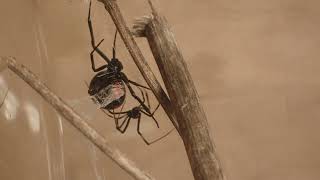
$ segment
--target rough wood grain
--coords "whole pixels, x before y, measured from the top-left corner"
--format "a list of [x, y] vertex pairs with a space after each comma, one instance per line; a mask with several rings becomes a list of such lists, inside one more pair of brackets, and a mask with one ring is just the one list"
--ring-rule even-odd
[[183, 140], [194, 176], [195, 180], [223, 180], [224, 177], [218, 157], [210, 135], [206, 115], [200, 103], [198, 95], [186, 63], [179, 49], [172, 33], [164, 17], [160, 16], [149, 0], [152, 10], [152, 16], [141, 18], [134, 26], [133, 33], [139, 36], [145, 36], [147, 39], [160, 71], [169, 95], [171, 101], [176, 114], [177, 119], [180, 129], [180, 134]]
[[173, 124], [179, 133], [179, 126], [176, 120], [175, 114], [173, 110], [172, 105], [168, 97], [157, 80], [155, 76], [146, 61], [135, 41], [121, 13], [116, 0], [97, 0], [104, 4], [105, 8], [108, 12], [113, 20], [114, 23], [118, 31], [121, 36], [123, 41], [132, 57], [139, 70], [156, 97]]
[[135, 163], [126, 158], [119, 150], [111, 146], [105, 138], [97, 132], [77, 113], [69, 106], [59, 97], [52, 92], [46, 85], [42, 83], [38, 77], [23, 65], [17, 63], [13, 57], [0, 57], [0, 63], [7, 64], [8, 68], [18, 75], [22, 79], [27, 83], [43, 97], [48, 103], [54, 107], [57, 112], [58, 112], [84, 135], [101, 150], [104, 154], [108, 156], [124, 170], [136, 180], [150, 180], [154, 179], [148, 174], [136, 166]]

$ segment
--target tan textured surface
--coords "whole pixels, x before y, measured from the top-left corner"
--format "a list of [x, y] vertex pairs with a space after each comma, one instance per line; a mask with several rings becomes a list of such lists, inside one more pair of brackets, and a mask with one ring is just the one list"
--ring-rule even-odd
[[[317, 153], [320, 146], [318, 135], [320, 113], [319, 46], [320, 48], [319, 2], [314, 0], [304, 1], [290, 0], [255, 1], [251, 0], [239, 1], [224, 0], [195, 2], [190, 0], [156, 1], [171, 24], [183, 53], [187, 60], [211, 126], [213, 136], [228, 179], [256, 179], [269, 180], [288, 179], [292, 180], [301, 179], [316, 180], [320, 178], [320, 159]], [[30, 88], [9, 71], [1, 72], [1, 96], [5, 93], [5, 88], [10, 87], [9, 95], [0, 111], [0, 137], [2, 142], [0, 146], [0, 179], [24, 179], [28, 180], [53, 179], [83, 180], [92, 179], [131, 179], [124, 172], [105, 157], [67, 123], [63, 120]], [[86, 22], [88, 1], [59, 0], [50, 2], [38, 0], [20, 1], [1, 2], [0, 9], [0, 55], [13, 55], [40, 76], [52, 90], [67, 100], [73, 100], [86, 96], [86, 87], [82, 81], [89, 81], [93, 74], [90, 69], [89, 54], [89, 35]], [[122, 135], [115, 130], [113, 121], [106, 117], [89, 102], [75, 105], [91, 119], [90, 123], [140, 165], [158, 179], [193, 179], [182, 144], [176, 133], [151, 147], [145, 146], [135, 131], [135, 122], [131, 124], [127, 134]], [[93, 20], [97, 39], [105, 38], [102, 48], [110, 55], [112, 36], [114, 28], [109, 17], [99, 3], [93, 3]], [[120, 5], [128, 22], [132, 24], [133, 18], [141, 16], [148, 11], [146, 2], [141, 0], [133, 1], [120, 0]], [[143, 129], [147, 137], [157, 137], [172, 127], [161, 110], [157, 115], [162, 129], [157, 130], [151, 120], [145, 119]], [[140, 82], [144, 81], [124, 48], [123, 43], [118, 41], [118, 55], [123, 61], [127, 75]], [[145, 41], [138, 40], [153, 68], [155, 67]]]

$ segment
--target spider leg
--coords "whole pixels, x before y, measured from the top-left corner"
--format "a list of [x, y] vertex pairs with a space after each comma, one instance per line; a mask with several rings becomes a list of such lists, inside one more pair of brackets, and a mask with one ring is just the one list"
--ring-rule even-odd
[[138, 87], [140, 87], [145, 89], [152, 90], [150, 88], [142, 85], [138, 83], [128, 79], [128, 82]]
[[[114, 118], [115, 120], [115, 118], [119, 120], [123, 118], [124, 116], [125, 118], [125, 120], [123, 120], [122, 125], [121, 123], [120, 128], [121, 130], [121, 126], [122, 127], [128, 116], [127, 116], [127, 112], [126, 114], [122, 114], [122, 117], [121, 114], [118, 114], [116, 118], [116, 114], [113, 114]], [[126, 102], [126, 100], [124, 100], [124, 102], [121, 106], [120, 113], [124, 112], [122, 111], [124, 106]], [[118, 128], [119, 126], [118, 124], [117, 124], [116, 125]], [[126, 115], [127, 117], [125, 117]]]
[[115, 59], [116, 55], [116, 50], [115, 49], [116, 43], [117, 31], [118, 33], [117, 28], [114, 36], [113, 49], [113, 59]]
[[[152, 113], [146, 112], [145, 110], [141, 109], [140, 108], [140, 112], [141, 112], [147, 116], [152, 118], [156, 124], [159, 129], [159, 125], [157, 121], [154, 117], [154, 113], [157, 111], [160, 106], [160, 102], [155, 109], [154, 109]], [[146, 94], [147, 104], [149, 108], [150, 110], [151, 108], [149, 100], [148, 94], [149, 93], [145, 92]]]
[[[151, 111], [151, 103], [150, 102], [148, 93], [145, 91], [144, 94], [142, 92], [143, 100], [144, 100], [146, 96], [147, 104], [148, 107]], [[150, 115], [154, 115], [155, 112], [156, 112], [160, 105], [160, 103], [158, 103], [157, 108], [156, 106], [155, 110], [154, 109], [152, 113], [150, 113]], [[140, 111], [142, 111], [148, 114], [148, 113], [143, 110]]]
[[[100, 110], [109, 117], [114, 119], [116, 127], [118, 126], [118, 119], [116, 119], [114, 115], [111, 115], [102, 109]], [[124, 117], [123, 115], [121, 118]]]
[[142, 110], [139, 111], [141, 112], [147, 116], [152, 118], [156, 124], [159, 129], [159, 125], [157, 121], [154, 117], [153, 114], [150, 113], [150, 114], [146, 112], [145, 112]]
[[125, 123], [129, 118], [129, 116], [126, 116], [120, 125], [118, 123], [117, 128], [121, 129]]
[[[151, 103], [150, 102], [148, 93], [145, 91], [146, 101], [147, 99], [147, 105], [150, 110], [151, 110]], [[149, 115], [154, 115], [154, 114], [158, 109], [160, 107], [160, 103], [158, 103], [158, 104], [151, 114]], [[146, 111], [145, 113], [147, 113]]]
[[151, 114], [150, 110], [144, 103], [135, 93], [128, 80], [128, 79], [124, 73], [121, 73], [121, 78], [128, 88], [130, 93], [132, 96], [133, 97], [139, 102], [145, 111]]
[[140, 130], [140, 128], [141, 116], [139, 116], [137, 124], [137, 131], [140, 136], [147, 145], [150, 145], [166, 137], [174, 130], [176, 129], [174, 128], [173, 128], [165, 134], [151, 141], [148, 141], [143, 135]]
[[[126, 99], [124, 99], [124, 101], [121, 107], [120, 112], [124, 111], [123, 110], [123, 108], [126, 102]], [[119, 114], [117, 118], [119, 118], [120, 114]]]
[[[92, 24], [91, 19], [91, 0], [90, 1], [89, 7], [88, 18], [88, 25], [90, 33], [91, 41], [92, 48], [96, 47], [95, 46], [95, 41], [94, 37]], [[110, 60], [98, 47], [96, 50], [99, 55], [108, 63], [110, 62]], [[94, 67], [94, 61], [95, 60], [91, 59], [92, 66]]]
[[152, 113], [150, 113], [150, 114], [146, 112], [142, 109], [141, 108], [141, 112], [150, 117], [154, 117], [153, 116], [160, 106], [160, 102], [155, 109], [154, 109]]
[[[121, 133], [125, 133], [125, 132], [127, 129], [131, 119], [131, 117], [127, 116], [121, 125], [121, 127], [117, 127], [117, 128]], [[121, 128], [123, 125], [126, 120], [126, 124], [124, 129], [122, 131]]]
[[150, 142], [150, 144], [152, 144], [166, 137], [174, 130], [176, 129], [174, 128], [173, 128], [165, 134], [160, 137], [159, 137], [156, 139]]
[[117, 112], [111, 112], [109, 109], [108, 111], [109, 113], [114, 115], [123, 114], [127, 114], [127, 113], [131, 111], [129, 110], [130, 111]]
[[158, 109], [160, 107], [160, 103], [159, 102], [157, 106], [151, 114], [151, 115], [155, 115], [154, 114]]
[[[109, 113], [102, 109], [100, 110], [109, 117], [114, 118], [113, 114], [114, 116], [116, 113], [112, 112], [109, 111]], [[126, 116], [126, 114], [125, 113], [121, 113], [124, 115], [120, 116], [121, 115], [117, 113], [118, 114], [118, 118], [117, 116], [116, 118], [120, 119]], [[109, 114], [110, 113], [112, 114]]]
[[[116, 128], [118, 129], [119, 121], [119, 119], [115, 117], [115, 114], [113, 114], [113, 117], [115, 121]], [[114, 109], [111, 111], [114, 112]]]
[[138, 117], [137, 128], [137, 132], [143, 140], [147, 145], [150, 145], [150, 143], [148, 142], [140, 131], [140, 128], [141, 116]]
[[100, 67], [96, 68], [95, 66], [93, 53], [97, 50], [98, 46], [105, 40], [103, 39], [98, 43], [97, 47], [96, 45], [92, 51], [91, 50], [90, 56], [92, 68], [93, 71], [96, 72], [100, 71], [106, 68], [107, 66], [108, 65], [103, 65]]
[[114, 118], [114, 117], [102, 109], [100, 110], [109, 117]]
[[147, 101], [147, 105], [150, 110], [151, 108], [151, 106], [148, 94], [146, 91], [145, 93]]
[[126, 84], [128, 88], [131, 95], [140, 103], [143, 108], [143, 110], [144, 108], [146, 112], [151, 113], [149, 108], [144, 104], [144, 100], [141, 100], [135, 93], [132, 88], [129, 84], [130, 83]]
[[143, 91], [138, 87], [139, 90], [141, 94], [142, 98], [142, 102], [144, 103], [145, 101], [145, 97]]

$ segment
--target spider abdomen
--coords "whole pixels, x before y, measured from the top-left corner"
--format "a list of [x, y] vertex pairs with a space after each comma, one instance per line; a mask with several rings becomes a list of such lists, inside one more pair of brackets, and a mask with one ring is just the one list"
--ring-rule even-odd
[[88, 93], [91, 97], [94, 102], [100, 106], [100, 108], [107, 109], [114, 109], [122, 105], [125, 99], [126, 92], [125, 87], [124, 81], [113, 78], [113, 74], [106, 74], [98, 73], [91, 81], [89, 87]]

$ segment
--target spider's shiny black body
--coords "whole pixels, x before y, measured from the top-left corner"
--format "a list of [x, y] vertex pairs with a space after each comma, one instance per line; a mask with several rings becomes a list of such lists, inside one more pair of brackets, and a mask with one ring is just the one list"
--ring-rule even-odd
[[[122, 105], [124, 101], [126, 96], [125, 89], [125, 82], [121, 79], [125, 79], [125, 75], [120, 71], [124, 68], [123, 67], [120, 61], [116, 59], [112, 59], [110, 63], [108, 64], [107, 69], [99, 72], [93, 77], [89, 85], [88, 93], [90, 96], [94, 96], [101, 91], [110, 91], [105, 93], [109, 95], [108, 99], [104, 99], [98, 96], [95, 98], [98, 104], [102, 105], [101, 108], [108, 109], [114, 109]], [[103, 102], [107, 100], [111, 101], [107, 104], [103, 105], [105, 103]], [[110, 97], [111, 93], [113, 93], [113, 97]]]

